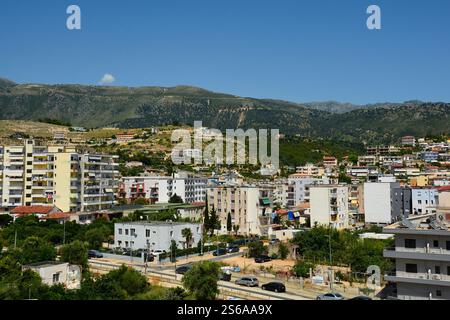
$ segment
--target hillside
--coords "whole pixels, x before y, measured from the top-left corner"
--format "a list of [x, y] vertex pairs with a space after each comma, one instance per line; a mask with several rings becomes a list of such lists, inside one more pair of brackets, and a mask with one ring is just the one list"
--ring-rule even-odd
[[352, 142], [383, 143], [397, 141], [402, 135], [409, 134], [413, 135], [438, 134], [448, 130], [449, 124], [450, 104], [413, 102], [402, 104], [380, 104], [369, 106], [356, 106], [331, 102], [307, 104], [300, 104], [277, 100], [248, 98], [213, 92], [198, 88], [186, 86], [179, 86], [170, 88], [160, 87], [108, 87], [73, 85], [48, 85], [26, 84], [16, 85], [8, 80], [0, 79], [0, 119], [33, 120], [48, 118], [90, 128], [103, 127], [138, 128], [169, 124], [182, 124], [193, 125], [194, 120], [202, 120], [205, 126], [222, 129], [233, 128], [279, 128], [282, 133], [316, 138], [322, 137]]

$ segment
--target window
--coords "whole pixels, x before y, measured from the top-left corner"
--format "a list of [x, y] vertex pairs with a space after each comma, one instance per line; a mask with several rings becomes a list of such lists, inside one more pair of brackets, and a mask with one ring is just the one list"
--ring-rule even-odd
[[438, 240], [434, 240], [433, 243], [433, 247], [437, 248], [438, 246], [439, 248], [439, 241]]
[[435, 274], [440, 274], [441, 273], [441, 269], [440, 266], [435, 266]]
[[441, 297], [442, 295], [442, 294], [441, 290], [436, 290], [436, 295], [437, 297]]
[[405, 271], [408, 273], [417, 273], [417, 264], [406, 264], [405, 267]]
[[146, 230], [146, 237], [150, 237], [150, 230]]
[[450, 275], [450, 266], [447, 266], [447, 275]]
[[418, 200], [418, 204], [422, 204], [422, 201], [420, 200]]
[[450, 250], [450, 241], [446, 241], [446, 250]]
[[414, 239], [405, 239], [405, 248], [411, 248], [415, 249], [416, 247], [416, 240]]
[[122, 245], [122, 241], [118, 241], [118, 246], [120, 247]]
[[118, 230], [118, 234], [121, 235], [122, 235], [122, 230], [120, 227]]
[[129, 230], [127, 229], [125, 229], [125, 235], [128, 235], [129, 234]]
[[135, 229], [131, 229], [131, 236], [135, 236]]
[[173, 231], [170, 231], [170, 237], [173, 237]]
[[53, 273], [53, 283], [59, 283], [59, 273], [55, 273], [54, 275]]

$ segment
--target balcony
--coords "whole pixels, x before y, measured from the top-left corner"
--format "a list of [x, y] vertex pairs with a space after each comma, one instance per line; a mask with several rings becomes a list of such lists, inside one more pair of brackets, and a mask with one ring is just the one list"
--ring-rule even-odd
[[443, 286], [450, 287], [450, 276], [446, 275], [439, 274], [421, 273], [409, 273], [401, 271], [387, 273], [383, 276], [385, 281], [394, 282], [408, 283], [417, 284], [439, 286]]
[[442, 248], [436, 249], [418, 248], [414, 249], [402, 248], [388, 248], [383, 251], [383, 255], [385, 258], [402, 259], [424, 260], [431, 261], [443, 261], [450, 262], [450, 251], [445, 250]]

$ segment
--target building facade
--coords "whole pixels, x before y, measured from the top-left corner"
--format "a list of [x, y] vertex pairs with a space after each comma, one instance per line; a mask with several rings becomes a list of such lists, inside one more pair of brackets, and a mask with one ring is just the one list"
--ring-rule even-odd
[[25, 140], [23, 146], [0, 146], [0, 186], [1, 206], [5, 211], [17, 206], [48, 205], [54, 205], [65, 212], [88, 211], [107, 209], [114, 205], [114, 199], [117, 186], [119, 172], [118, 171], [117, 156], [108, 155], [79, 153], [74, 147], [56, 146], [39, 146], [32, 140]]
[[349, 189], [347, 186], [339, 185], [317, 185], [310, 187], [310, 216], [311, 228], [315, 225], [323, 225], [338, 229], [344, 229], [349, 227]]
[[[120, 248], [129, 248], [133, 250], [143, 249], [151, 252], [158, 251], [165, 251], [169, 253], [172, 239], [176, 242], [178, 249], [194, 247], [202, 238], [202, 225], [197, 223], [161, 222], [155, 222], [139, 221], [137, 222], [115, 223], [114, 226], [114, 239], [115, 247]], [[188, 244], [186, 239], [183, 235], [183, 229], [187, 229], [186, 228], [191, 230], [192, 236]]]

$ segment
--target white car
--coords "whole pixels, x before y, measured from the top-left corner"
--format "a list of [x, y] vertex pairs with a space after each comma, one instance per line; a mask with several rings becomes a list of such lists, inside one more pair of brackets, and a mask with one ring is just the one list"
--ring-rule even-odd
[[318, 296], [317, 296], [316, 300], [343, 300], [345, 299], [341, 294], [337, 293], [325, 293], [327, 294], [322, 294]]

